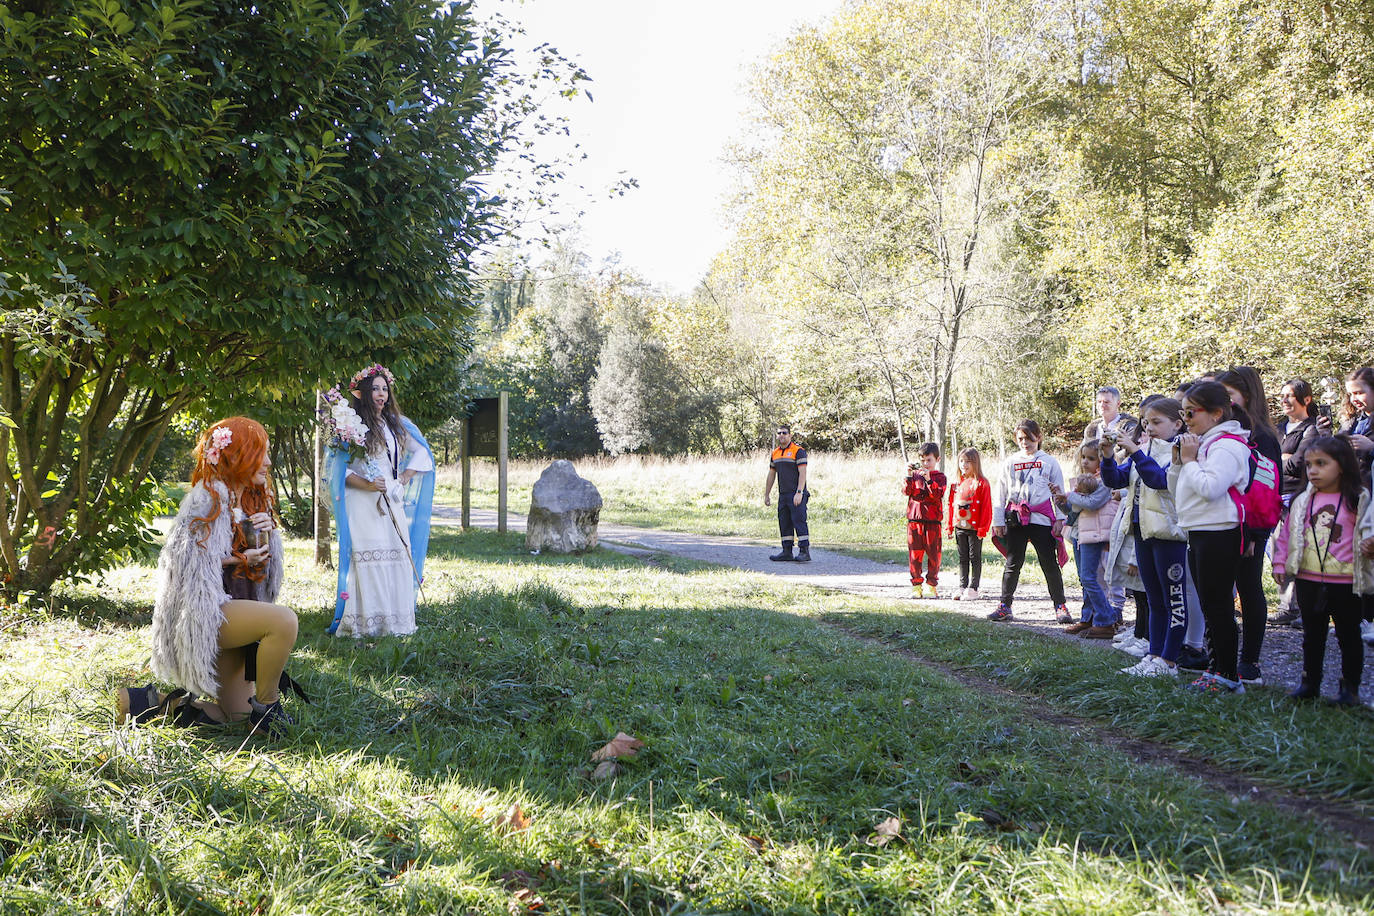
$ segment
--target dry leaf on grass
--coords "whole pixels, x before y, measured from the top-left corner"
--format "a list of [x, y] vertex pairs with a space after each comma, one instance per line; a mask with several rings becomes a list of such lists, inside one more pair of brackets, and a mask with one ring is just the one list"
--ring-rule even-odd
[[508, 910], [513, 914], [538, 910], [544, 906], [544, 901], [532, 890], [528, 888], [523, 888], [514, 892], [508, 904]]
[[901, 823], [896, 817], [890, 817], [876, 825], [873, 833], [868, 839], [869, 844], [875, 846], [884, 846], [892, 840], [899, 837], [901, 832]]
[[639, 749], [645, 746], [643, 742], [623, 732], [618, 732], [614, 739], [592, 754], [592, 761], [602, 761], [625, 757], [633, 757]]
[[591, 779], [595, 781], [601, 781], [615, 777], [620, 771], [620, 765], [613, 759], [606, 760], [599, 764], [591, 774]]
[[516, 802], [508, 810], [495, 820], [493, 826], [498, 829], [507, 829], [517, 832], [526, 830], [530, 825], [531, 821], [524, 813], [520, 805]]

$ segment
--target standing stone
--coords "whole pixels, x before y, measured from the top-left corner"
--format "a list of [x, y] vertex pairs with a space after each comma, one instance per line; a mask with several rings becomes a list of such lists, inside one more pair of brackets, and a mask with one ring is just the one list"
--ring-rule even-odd
[[583, 552], [595, 548], [598, 542], [597, 526], [603, 501], [595, 485], [577, 474], [571, 461], [556, 460], [543, 472], [533, 488], [531, 505], [527, 520], [527, 547], [532, 551], [548, 550], [559, 553]]

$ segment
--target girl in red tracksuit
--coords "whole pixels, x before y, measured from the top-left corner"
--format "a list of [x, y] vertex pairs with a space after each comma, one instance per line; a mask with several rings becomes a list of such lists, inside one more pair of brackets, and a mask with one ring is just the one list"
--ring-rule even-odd
[[[907, 523], [909, 566], [911, 581], [917, 597], [935, 597], [939, 570], [942, 557], [941, 519], [943, 499], [947, 485], [947, 477], [937, 468], [940, 456], [939, 445], [927, 442], [920, 449], [921, 465], [908, 465], [908, 472], [903, 485], [903, 492], [908, 496]], [[926, 567], [923, 584], [922, 565]]]
[[981, 470], [981, 453], [975, 448], [967, 448], [959, 454], [959, 479], [957, 484], [949, 489], [946, 519], [946, 533], [954, 536], [958, 551], [960, 574], [960, 587], [953, 596], [955, 600], [978, 600], [982, 564], [982, 544], [990, 529], [992, 521], [991, 487]]

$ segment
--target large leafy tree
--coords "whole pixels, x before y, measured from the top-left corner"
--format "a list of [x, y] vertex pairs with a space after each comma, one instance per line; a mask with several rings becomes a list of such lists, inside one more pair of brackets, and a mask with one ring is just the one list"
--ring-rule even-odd
[[389, 359], [405, 376], [452, 354], [469, 311], [468, 259], [484, 239], [492, 202], [477, 180], [503, 144], [492, 93], [506, 66], [503, 48], [474, 24], [469, 3], [405, 0], [382, 3], [233, 3], [226, 0], [59, 0], [0, 4], [0, 186], [12, 194], [0, 211], [0, 262], [16, 277], [47, 278], [59, 263], [91, 291], [85, 302], [91, 332], [32, 348], [12, 334], [0, 338], [0, 406], [16, 426], [0, 428], [0, 564], [11, 590], [46, 590], [57, 578], [98, 568], [141, 537], [137, 514], [150, 495], [146, 479], [159, 442], [177, 412], [195, 403], [207, 412], [287, 398], [365, 358]]

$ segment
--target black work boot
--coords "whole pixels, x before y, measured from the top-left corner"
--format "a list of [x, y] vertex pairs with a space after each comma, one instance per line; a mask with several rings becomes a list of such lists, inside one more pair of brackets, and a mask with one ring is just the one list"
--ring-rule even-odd
[[797, 562], [810, 562], [812, 558], [811, 558], [809, 546], [809, 542], [801, 542], [798, 546], [798, 554], [796, 558]]
[[782, 541], [782, 548], [780, 552], [769, 556], [769, 559], [773, 561], [793, 561], [793, 546], [791, 541]]
[[1333, 703], [1338, 706], [1349, 707], [1357, 707], [1362, 705], [1359, 696], [1358, 685], [1352, 685], [1343, 679], [1338, 682], [1338, 691], [1336, 695], [1333, 699]]

